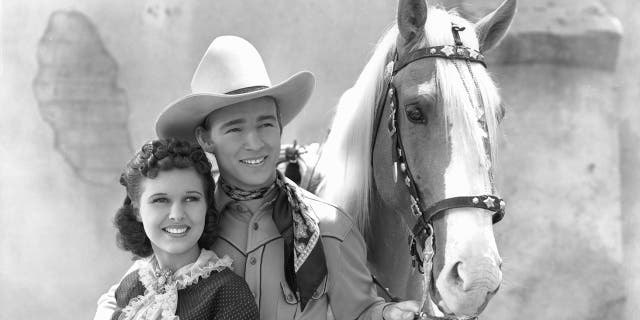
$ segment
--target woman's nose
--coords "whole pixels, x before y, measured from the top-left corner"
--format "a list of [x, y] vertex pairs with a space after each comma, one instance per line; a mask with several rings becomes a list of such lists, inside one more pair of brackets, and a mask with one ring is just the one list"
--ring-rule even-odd
[[184, 218], [185, 214], [184, 209], [181, 203], [177, 202], [171, 206], [169, 217], [170, 221], [180, 221]]

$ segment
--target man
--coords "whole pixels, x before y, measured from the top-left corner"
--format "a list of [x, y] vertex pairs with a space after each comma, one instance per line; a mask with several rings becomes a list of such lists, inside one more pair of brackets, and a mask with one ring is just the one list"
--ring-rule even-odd
[[[310, 72], [300, 72], [280, 84], [272, 86], [260, 55], [250, 43], [238, 37], [222, 36], [213, 41], [195, 72], [191, 86], [193, 93], [169, 105], [159, 116], [156, 122], [156, 132], [160, 138], [173, 137], [196, 142], [207, 152], [215, 156], [220, 172], [215, 196], [216, 206], [221, 215], [220, 236], [212, 248], [219, 255], [229, 255], [233, 260], [234, 271], [245, 279], [255, 297], [262, 319], [326, 319], [332, 316], [336, 319], [411, 319], [419, 309], [418, 302], [412, 301], [389, 304], [377, 297], [376, 289], [366, 265], [366, 250], [363, 238], [348, 215], [283, 178], [276, 170], [276, 162], [279, 156], [282, 128], [297, 115], [313, 92], [314, 78]], [[101, 298], [95, 319], [108, 319], [113, 309], [113, 295], [111, 291]]]

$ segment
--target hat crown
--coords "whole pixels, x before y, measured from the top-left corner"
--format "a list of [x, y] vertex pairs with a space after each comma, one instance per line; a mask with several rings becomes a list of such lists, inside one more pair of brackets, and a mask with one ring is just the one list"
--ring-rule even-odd
[[254, 46], [244, 39], [234, 36], [222, 36], [216, 38], [211, 44], [200, 62], [194, 74], [191, 84], [191, 89], [192, 93], [207, 93], [222, 94], [249, 87], [262, 86], [270, 87], [272, 85], [268, 75], [263, 61], [260, 55]]

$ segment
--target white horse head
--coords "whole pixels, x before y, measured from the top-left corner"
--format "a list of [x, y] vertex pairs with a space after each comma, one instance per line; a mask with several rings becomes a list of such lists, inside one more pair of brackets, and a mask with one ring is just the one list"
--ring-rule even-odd
[[[402, 265], [411, 263], [406, 248], [407, 226], [413, 226], [418, 219], [411, 209], [411, 196], [403, 181], [407, 173], [397, 176], [396, 136], [401, 137], [403, 169], [410, 168], [410, 180], [415, 185], [419, 207], [425, 208], [449, 198], [496, 194], [493, 178], [495, 170], [498, 124], [503, 112], [498, 91], [483, 64], [476, 61], [435, 57], [413, 59], [418, 51], [465, 47], [473, 54], [487, 51], [496, 46], [505, 35], [515, 13], [516, 0], [507, 0], [497, 9], [474, 24], [451, 12], [428, 6], [424, 0], [400, 0], [398, 10], [397, 25], [390, 29], [380, 42], [356, 83], [341, 99], [317, 171], [325, 177], [317, 194], [344, 208], [357, 218], [368, 240], [371, 266], [394, 292], [401, 293], [407, 298], [418, 299], [421, 293], [421, 277]], [[491, 211], [478, 207], [450, 208], [435, 215], [429, 222], [433, 225], [435, 252], [432, 277], [436, 283], [429, 289], [432, 300], [443, 313], [463, 317], [475, 316], [482, 311], [501, 283], [501, 261], [493, 234]], [[376, 113], [376, 104], [387, 94], [385, 85], [393, 74], [393, 96]], [[396, 134], [389, 134], [387, 118], [395, 112]], [[486, 206], [500, 206], [491, 198], [481, 198], [475, 201], [487, 201]], [[396, 69], [401, 62], [408, 62], [400, 69]], [[396, 110], [391, 107], [389, 101], [394, 101]], [[376, 115], [381, 114], [382, 121], [377, 121]], [[405, 224], [397, 224], [399, 216]]]

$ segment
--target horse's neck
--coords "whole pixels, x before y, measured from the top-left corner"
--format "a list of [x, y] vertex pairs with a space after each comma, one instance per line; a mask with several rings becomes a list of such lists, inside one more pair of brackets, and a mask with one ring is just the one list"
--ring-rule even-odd
[[324, 186], [323, 182], [324, 180], [324, 176], [319, 170], [315, 170], [317, 166], [317, 162], [313, 167], [308, 166], [304, 173], [301, 181], [300, 186], [306, 190], [316, 195], [320, 195], [320, 191]]
[[369, 266], [373, 275], [377, 277], [385, 287], [388, 287], [393, 294], [403, 299], [410, 299], [419, 300], [422, 296], [422, 276], [412, 268], [407, 241], [408, 229], [398, 213], [382, 201], [377, 192], [372, 192], [372, 204], [370, 208], [370, 231], [365, 237], [367, 244]]

